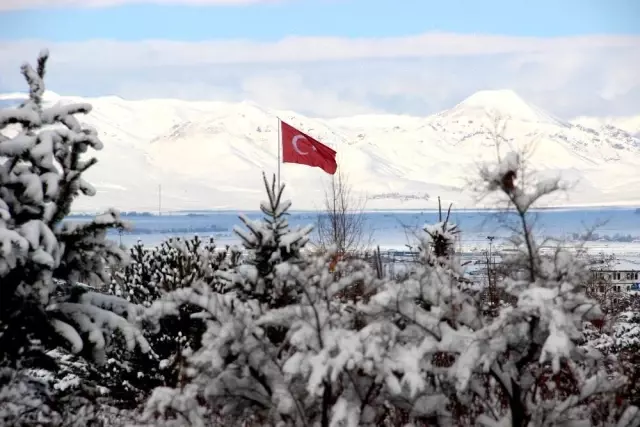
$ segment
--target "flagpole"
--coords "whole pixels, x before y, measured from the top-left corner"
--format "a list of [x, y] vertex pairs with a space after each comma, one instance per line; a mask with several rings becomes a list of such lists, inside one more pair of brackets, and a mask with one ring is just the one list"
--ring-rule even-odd
[[282, 141], [281, 140], [281, 120], [278, 116], [278, 127], [277, 125], [278, 133], [278, 157], [277, 174], [278, 192], [280, 188], [280, 186], [281, 158]]

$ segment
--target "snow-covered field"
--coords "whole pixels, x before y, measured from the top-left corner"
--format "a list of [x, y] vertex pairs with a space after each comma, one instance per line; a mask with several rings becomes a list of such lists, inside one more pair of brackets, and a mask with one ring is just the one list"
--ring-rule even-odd
[[[348, 174], [354, 190], [368, 196], [367, 208], [392, 210], [435, 208], [438, 196], [460, 208], [478, 207], [468, 187], [468, 181], [477, 175], [479, 163], [495, 157], [494, 122], [489, 118], [499, 116], [507, 120], [502, 149], [532, 147], [529, 158], [532, 166], [546, 174], [555, 174], [575, 186], [571, 191], [545, 201], [550, 206], [640, 206], [640, 140], [634, 137], [640, 130], [636, 119], [558, 118], [527, 102], [510, 90], [476, 92], [450, 109], [431, 116], [417, 117], [386, 115], [373, 115], [327, 119], [308, 118], [291, 111], [275, 111], [253, 103], [195, 102], [166, 99], [131, 101], [112, 96], [89, 99], [45, 94], [51, 103], [88, 102], [95, 108], [83, 121], [97, 129], [105, 146], [97, 155], [99, 163], [88, 172], [85, 178], [97, 188], [97, 197], [80, 199], [74, 209], [92, 211], [113, 207], [134, 211], [157, 211], [160, 203], [164, 211], [195, 209], [256, 209], [264, 196], [260, 174], [276, 172], [278, 144], [277, 117], [283, 119], [336, 149], [340, 169]], [[329, 176], [318, 170], [298, 165], [284, 164], [281, 178], [287, 185], [287, 197], [293, 200], [294, 209], [316, 209], [321, 203]], [[3, 103], [17, 102], [20, 94], [0, 95]]]

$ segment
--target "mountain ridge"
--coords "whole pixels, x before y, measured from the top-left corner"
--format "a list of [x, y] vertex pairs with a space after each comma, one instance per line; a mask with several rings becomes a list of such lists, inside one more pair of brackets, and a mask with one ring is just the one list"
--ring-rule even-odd
[[[132, 101], [117, 97], [86, 98], [45, 93], [47, 103], [88, 101], [95, 108], [83, 121], [97, 129], [106, 147], [97, 156], [99, 163], [86, 174], [98, 191], [96, 197], [79, 199], [78, 208], [83, 211], [98, 210], [111, 206], [130, 211], [155, 211], [159, 208], [168, 210], [221, 209], [256, 209], [263, 198], [260, 172], [274, 173], [277, 169], [277, 117], [338, 150], [338, 164], [348, 173], [350, 181], [359, 196], [368, 197], [367, 206], [372, 209], [427, 209], [435, 207], [437, 196], [460, 207], [479, 207], [465, 187], [479, 163], [495, 155], [491, 132], [496, 116], [508, 119], [504, 134], [504, 144], [518, 147], [535, 140], [536, 149], [531, 154], [532, 165], [546, 174], [553, 173], [578, 184], [569, 198], [549, 201], [550, 206], [640, 205], [637, 171], [640, 166], [640, 139], [608, 122], [563, 120], [529, 103], [511, 90], [476, 92], [450, 109], [428, 116], [368, 115], [322, 119], [309, 118], [291, 111], [273, 110], [248, 101], [237, 103], [156, 99]], [[281, 166], [283, 182], [287, 183], [287, 196], [293, 200], [295, 209], [312, 210], [320, 208], [329, 176], [318, 170], [298, 165], [285, 164]], [[23, 94], [0, 95], [0, 100], [20, 100]]]

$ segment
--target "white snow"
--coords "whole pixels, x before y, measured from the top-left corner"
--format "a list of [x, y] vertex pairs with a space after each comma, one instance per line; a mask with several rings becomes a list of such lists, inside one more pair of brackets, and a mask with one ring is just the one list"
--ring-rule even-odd
[[635, 116], [619, 117], [588, 117], [582, 116], [571, 120], [571, 124], [580, 124], [595, 129], [601, 128], [606, 125], [610, 125], [636, 136], [640, 136], [640, 114]]
[[[496, 151], [491, 135], [491, 114], [509, 119], [505, 132], [504, 152], [534, 144], [530, 159], [534, 167], [550, 175], [559, 175], [578, 185], [570, 193], [548, 201], [551, 206], [572, 206], [640, 205], [640, 194], [636, 190], [640, 182], [640, 140], [632, 136], [634, 128], [630, 118], [624, 130], [616, 127], [617, 121], [564, 121], [529, 103], [511, 90], [479, 91], [450, 109], [431, 116], [365, 115], [332, 119], [313, 119], [292, 112], [270, 110], [252, 103], [197, 102], [166, 99], [130, 101], [114, 96], [87, 99], [45, 92], [46, 103], [89, 102], [94, 110], [81, 119], [96, 129], [105, 146], [97, 155], [99, 163], [86, 173], [86, 180], [96, 186], [96, 197], [80, 199], [74, 207], [78, 211], [99, 211], [114, 205], [122, 210], [157, 211], [160, 203], [163, 210], [214, 209], [221, 206], [231, 209], [255, 209], [261, 198], [261, 172], [277, 172], [278, 139], [277, 116], [338, 150], [338, 166], [346, 172], [355, 189], [370, 198], [366, 207], [373, 209], [423, 209], [436, 207], [438, 195], [445, 203], [454, 202], [459, 208], [477, 206], [466, 186], [467, 179], [476, 176], [482, 160], [494, 160]], [[287, 184], [286, 197], [295, 201], [296, 209], [317, 209], [331, 177], [320, 170], [298, 165], [282, 164], [282, 181]], [[0, 99], [19, 99], [21, 94], [0, 95]]]
[[457, 114], [458, 117], [470, 117], [474, 115], [481, 119], [488, 114], [497, 114], [514, 120], [526, 122], [557, 125], [567, 127], [567, 123], [538, 107], [527, 102], [523, 99], [515, 92], [511, 90], [482, 90], [470, 96], [451, 110], [441, 113], [443, 115], [452, 115]]

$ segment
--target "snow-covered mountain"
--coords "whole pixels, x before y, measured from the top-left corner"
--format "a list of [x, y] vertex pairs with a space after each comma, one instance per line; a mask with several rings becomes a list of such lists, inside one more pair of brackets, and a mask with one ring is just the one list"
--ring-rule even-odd
[[624, 130], [630, 134], [640, 138], [640, 115], [635, 116], [623, 117], [580, 117], [576, 118], [571, 121], [572, 124], [578, 124], [596, 129], [609, 126]]
[[[510, 90], [477, 92], [449, 110], [427, 117], [373, 115], [328, 119], [307, 118], [293, 112], [269, 110], [253, 103], [196, 102], [167, 99], [132, 101], [114, 97], [84, 99], [47, 93], [46, 100], [53, 103], [85, 101], [94, 105], [94, 111], [83, 120], [98, 129], [105, 144], [104, 150], [97, 154], [99, 162], [88, 174], [88, 179], [99, 189], [96, 197], [83, 199], [77, 204], [81, 210], [99, 210], [112, 205], [124, 210], [156, 211], [160, 202], [163, 210], [218, 209], [256, 209], [263, 198], [261, 172], [274, 173], [277, 169], [278, 138], [277, 116], [336, 149], [340, 168], [346, 172], [354, 189], [369, 198], [367, 207], [378, 209], [434, 208], [438, 196], [461, 207], [477, 206], [467, 184], [476, 174], [479, 163], [496, 157], [493, 133], [501, 132], [504, 138], [500, 148], [503, 153], [511, 147], [530, 147], [530, 160], [533, 166], [544, 173], [556, 174], [576, 185], [573, 191], [562, 198], [549, 201], [552, 205], [640, 205], [640, 140], [629, 130], [616, 127], [611, 120], [579, 119], [571, 122], [563, 120], [525, 101]], [[296, 209], [317, 209], [330, 178], [320, 170], [297, 165], [283, 164], [280, 170]], [[0, 95], [0, 107], [15, 102], [22, 94]], [[496, 128], [496, 116], [506, 120], [506, 128]]]

